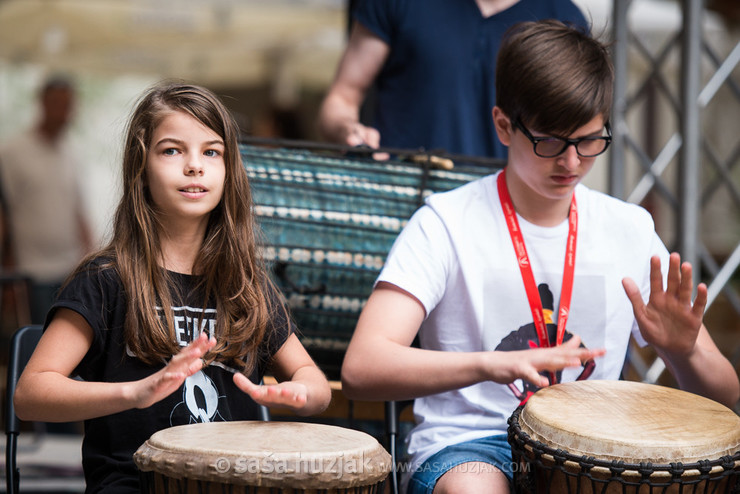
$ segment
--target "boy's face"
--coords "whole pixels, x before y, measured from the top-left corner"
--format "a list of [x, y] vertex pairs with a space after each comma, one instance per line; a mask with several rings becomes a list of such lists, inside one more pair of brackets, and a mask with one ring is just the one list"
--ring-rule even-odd
[[[494, 108], [494, 120], [501, 142], [509, 147], [507, 168], [522, 185], [541, 199], [552, 200], [570, 199], [576, 186], [592, 168], [596, 157], [583, 157], [578, 154], [574, 145], [568, 145], [562, 153], [554, 157], [544, 158], [535, 154], [533, 144], [523, 131], [516, 127], [498, 108]], [[568, 136], [556, 136], [575, 139], [605, 135], [603, 116], [597, 116]], [[532, 128], [527, 128], [533, 137], [552, 137], [547, 134]]]

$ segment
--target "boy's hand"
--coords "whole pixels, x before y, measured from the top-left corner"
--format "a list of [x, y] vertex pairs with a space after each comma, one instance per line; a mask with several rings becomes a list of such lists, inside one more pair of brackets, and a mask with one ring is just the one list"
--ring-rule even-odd
[[545, 371], [558, 371], [568, 367], [579, 367], [582, 363], [605, 354], [605, 349], [592, 350], [580, 347], [581, 339], [575, 334], [571, 339], [559, 346], [554, 347], [515, 351], [495, 352], [497, 357], [490, 380], [502, 384], [508, 384], [520, 379], [526, 380], [538, 387], [545, 387], [550, 384], [547, 378], [538, 373]]
[[702, 320], [707, 301], [707, 287], [703, 283], [698, 285], [696, 297], [692, 305], [691, 297], [693, 289], [692, 266], [688, 263], [681, 264], [679, 253], [671, 253], [666, 288], [664, 292], [660, 260], [658, 256], [651, 257], [650, 286], [650, 294], [647, 306], [643, 301], [638, 287], [632, 279], [626, 277], [623, 281], [623, 286], [632, 306], [641, 333], [647, 342], [658, 349], [674, 355], [688, 356], [693, 350], [702, 324]]

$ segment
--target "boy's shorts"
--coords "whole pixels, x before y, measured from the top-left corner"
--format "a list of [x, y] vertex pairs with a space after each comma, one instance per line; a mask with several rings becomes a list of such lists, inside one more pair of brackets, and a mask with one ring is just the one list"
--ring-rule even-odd
[[407, 494], [431, 494], [437, 482], [442, 475], [454, 467], [467, 462], [480, 462], [492, 465], [504, 473], [511, 484], [513, 475], [511, 449], [505, 434], [482, 438], [448, 446], [430, 457], [416, 469], [409, 481]]

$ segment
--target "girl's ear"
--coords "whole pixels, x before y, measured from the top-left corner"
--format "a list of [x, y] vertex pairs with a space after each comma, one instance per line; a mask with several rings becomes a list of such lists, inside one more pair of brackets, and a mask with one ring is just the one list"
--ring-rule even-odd
[[510, 118], [498, 106], [494, 106], [492, 110], [492, 116], [495, 128], [499, 139], [504, 146], [509, 146], [511, 141], [512, 126]]

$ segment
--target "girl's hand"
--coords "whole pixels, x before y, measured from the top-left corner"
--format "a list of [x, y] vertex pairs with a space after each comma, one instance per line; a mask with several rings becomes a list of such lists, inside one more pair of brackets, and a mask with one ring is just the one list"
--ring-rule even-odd
[[495, 356], [495, 360], [492, 360], [489, 372], [489, 380], [502, 384], [508, 384], [520, 379], [527, 381], [538, 387], [545, 387], [550, 384], [548, 379], [539, 373], [543, 371], [558, 371], [568, 367], [578, 367], [587, 361], [605, 354], [606, 349], [598, 349], [592, 350], [580, 347], [581, 341], [580, 336], [574, 335], [571, 339], [559, 346], [554, 347], [515, 351], [502, 351], [492, 352]]
[[264, 385], [258, 385], [253, 383], [244, 375], [240, 373], [235, 373], [233, 378], [234, 382], [238, 387], [252, 398], [256, 403], [269, 407], [287, 407], [295, 411], [299, 410], [306, 405], [308, 398], [308, 389], [304, 384], [291, 381], [284, 381], [276, 384]]
[[632, 279], [626, 277], [623, 281], [623, 286], [632, 306], [641, 333], [647, 342], [659, 350], [674, 355], [687, 356], [694, 350], [707, 301], [707, 287], [702, 283], [697, 288], [697, 295], [692, 305], [691, 297], [693, 289], [692, 266], [688, 263], [681, 263], [679, 254], [673, 252], [670, 256], [666, 290], [664, 292], [660, 260], [658, 256], [651, 257], [650, 285], [650, 294], [647, 306], [643, 301], [638, 287]]
[[202, 357], [215, 346], [216, 342], [215, 338], [208, 338], [207, 333], [201, 333], [199, 337], [173, 357], [163, 369], [144, 379], [130, 383], [129, 395], [136, 408], [146, 408], [170, 395], [182, 385], [186, 378], [201, 370], [203, 366]]

